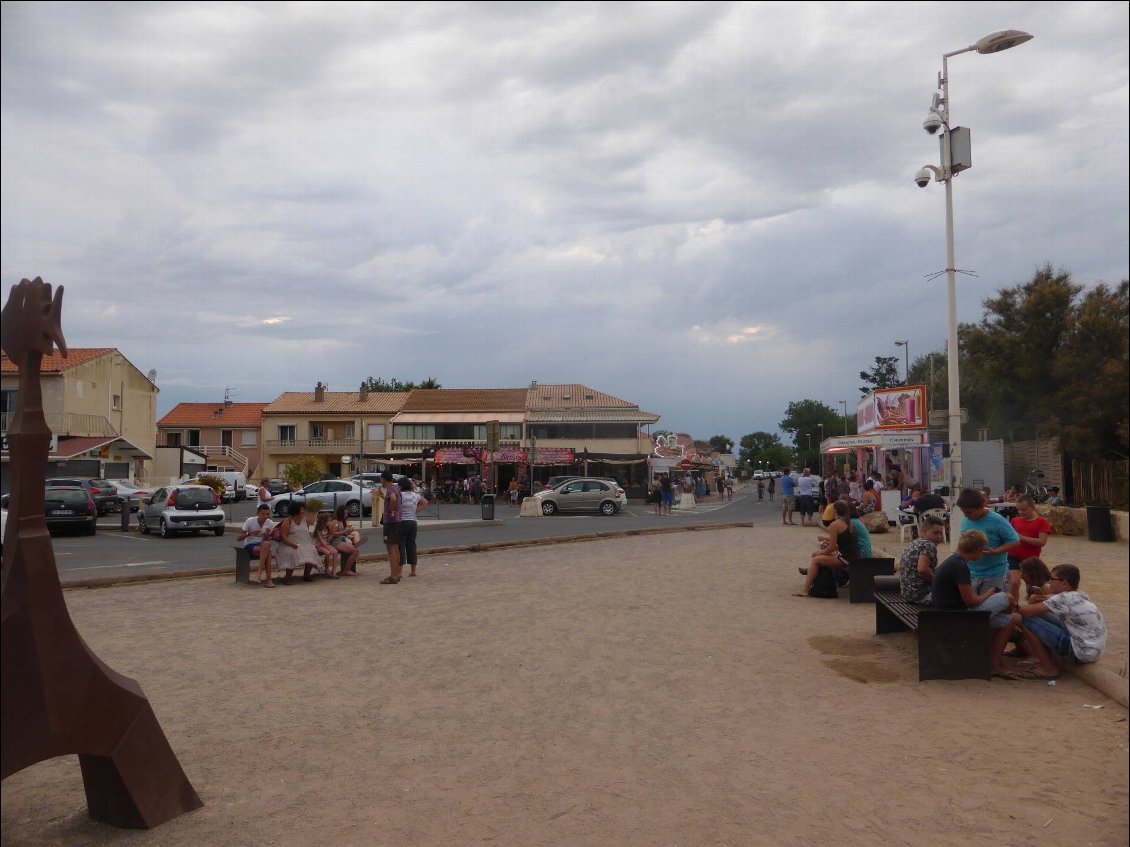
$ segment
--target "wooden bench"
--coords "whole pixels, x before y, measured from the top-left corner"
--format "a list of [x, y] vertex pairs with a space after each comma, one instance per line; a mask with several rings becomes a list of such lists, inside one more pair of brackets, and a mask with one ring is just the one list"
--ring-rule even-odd
[[848, 586], [850, 603], [875, 603], [875, 577], [883, 575], [889, 576], [894, 574], [895, 559], [891, 558], [860, 558], [850, 560], [847, 569], [849, 579]]
[[919, 681], [933, 679], [991, 679], [990, 662], [992, 632], [989, 626], [990, 613], [985, 611], [941, 610], [910, 603], [896, 591], [876, 591], [874, 595], [876, 614], [876, 635], [909, 630], [918, 632]]
[[[234, 545], [233, 548], [236, 553], [235, 582], [245, 584], [251, 584], [250, 576], [252, 557], [249, 548], [239, 545]], [[340, 568], [343, 569], [348, 558], [348, 553], [340, 553]], [[272, 570], [277, 573], [278, 569], [272, 562]], [[255, 556], [256, 568], [258, 567], [258, 558]]]

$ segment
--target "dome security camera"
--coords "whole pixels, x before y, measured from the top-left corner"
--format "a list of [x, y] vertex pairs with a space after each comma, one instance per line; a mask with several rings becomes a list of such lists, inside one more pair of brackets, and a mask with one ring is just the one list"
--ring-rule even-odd
[[941, 117], [937, 111], [931, 110], [927, 116], [923, 123], [923, 128], [928, 134], [933, 135], [937, 133], [944, 125]]
[[914, 178], [915, 183], [921, 188], [926, 188], [930, 183], [932, 176], [932, 172], [929, 167], [923, 166], [916, 174]]

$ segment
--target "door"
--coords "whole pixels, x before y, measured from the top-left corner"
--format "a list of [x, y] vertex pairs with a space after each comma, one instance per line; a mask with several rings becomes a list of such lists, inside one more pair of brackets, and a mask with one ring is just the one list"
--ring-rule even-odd
[[229, 429], [225, 429], [220, 431], [221, 441], [221, 446], [229, 448], [233, 448], [233, 431]]
[[559, 509], [563, 511], [573, 511], [580, 510], [585, 508], [585, 493], [584, 489], [585, 485], [584, 481], [575, 481], [562, 486], [559, 491], [557, 497]]

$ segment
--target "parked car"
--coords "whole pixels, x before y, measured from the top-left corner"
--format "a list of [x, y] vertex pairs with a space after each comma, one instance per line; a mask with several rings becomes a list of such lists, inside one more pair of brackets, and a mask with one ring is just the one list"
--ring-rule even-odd
[[258, 494], [258, 486], [251, 483], [246, 483], [244, 486], [244, 499], [249, 499], [253, 500], [257, 498]]
[[117, 494], [124, 499], [128, 499], [129, 503], [129, 508], [131, 512], [137, 512], [143, 502], [151, 497], [153, 492], [152, 488], [143, 488], [124, 480], [111, 480], [117, 490]]
[[537, 500], [542, 513], [548, 516], [560, 512], [578, 512], [593, 511], [608, 516], [615, 514], [626, 505], [626, 493], [615, 480], [600, 478], [576, 478], [567, 480], [551, 490], [543, 490], [533, 495]]
[[210, 530], [217, 536], [224, 535], [226, 516], [220, 506], [220, 499], [212, 489], [204, 485], [182, 484], [158, 489], [138, 513], [139, 530], [144, 535], [157, 528], [162, 537], [168, 538], [181, 532], [197, 533], [201, 530]]
[[285, 480], [277, 478], [270, 478], [267, 483], [267, 489], [272, 496], [282, 494], [286, 494], [291, 492], [291, 486]]
[[346, 505], [349, 516], [358, 517], [364, 512], [372, 512], [372, 489], [355, 481], [345, 480], [327, 480], [311, 483], [299, 491], [275, 496], [270, 502], [272, 513], [279, 516], [286, 515], [292, 502], [305, 502], [310, 499], [320, 500], [323, 509], [336, 511], [337, 506]]
[[89, 490], [80, 486], [55, 486], [45, 487], [45, 516], [48, 531], [66, 529], [77, 530], [89, 535], [95, 535], [97, 526], [98, 509], [94, 499]]
[[99, 516], [112, 512], [120, 512], [124, 501], [122, 497], [118, 496], [116, 487], [106, 479], [84, 478], [75, 478], [51, 478], [46, 480], [46, 488], [67, 487], [81, 487], [88, 491], [95, 502]]

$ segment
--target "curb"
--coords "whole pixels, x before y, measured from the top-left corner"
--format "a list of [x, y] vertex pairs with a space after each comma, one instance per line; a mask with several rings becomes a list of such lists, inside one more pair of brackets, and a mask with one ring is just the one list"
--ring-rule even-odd
[[[734, 522], [722, 524], [645, 528], [629, 530], [605, 531], [547, 538], [493, 542], [418, 549], [419, 555], [430, 555], [485, 552], [489, 550], [586, 542], [601, 539], [737, 528], [753, 528], [753, 522]], [[234, 575], [235, 569], [233, 565], [223, 567], [154, 573], [100, 577], [70, 581], [61, 584], [62, 590], [106, 588], [123, 585], [226, 575]], [[387, 553], [361, 555], [357, 561], [365, 563], [388, 561]]]

